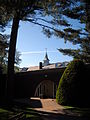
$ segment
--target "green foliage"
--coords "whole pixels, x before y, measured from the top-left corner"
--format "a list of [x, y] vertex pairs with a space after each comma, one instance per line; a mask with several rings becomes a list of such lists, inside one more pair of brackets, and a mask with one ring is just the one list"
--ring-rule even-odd
[[[69, 8], [64, 10], [64, 15], [69, 17], [70, 18], [74, 20], [75, 19], [77, 19], [78, 22], [81, 23], [81, 26], [83, 22], [84, 24], [86, 26], [80, 29], [79, 25], [77, 28], [77, 29], [71, 27], [71, 26], [67, 28], [64, 29], [64, 34], [63, 38], [65, 39], [65, 42], [68, 41], [72, 43], [74, 45], [78, 44], [79, 45], [79, 49], [76, 48], [74, 49], [69, 48], [67, 49], [60, 48], [59, 51], [65, 55], [72, 56], [74, 58], [83, 60], [83, 62], [88, 63], [90, 63], [90, 21], [89, 23], [90, 19], [90, 4], [89, 6], [90, 2], [85, 0], [83, 1], [79, 1], [78, 0], [79, 4], [76, 2], [75, 1], [76, 5], [73, 7], [71, 8], [73, 9]], [[60, 36], [61, 37], [58, 33], [57, 36]]]
[[0, 64], [2, 64], [6, 62], [7, 56], [7, 51], [8, 45], [9, 47], [8, 40], [9, 36], [5, 34], [5, 35], [0, 34]]
[[19, 66], [14, 66], [14, 70], [15, 72], [19, 72]]
[[84, 101], [84, 99], [85, 95], [84, 97], [83, 92], [84, 92], [86, 91], [82, 88], [85, 88], [84, 83], [85, 85], [84, 80], [84, 74], [85, 74], [84, 72], [85, 66], [83, 62], [79, 60], [75, 60], [71, 62], [65, 70], [60, 80], [56, 95], [56, 99], [59, 104], [68, 105], [77, 105], [79, 106], [85, 103], [83, 103]]
[[20, 52], [16, 50], [15, 55], [15, 65], [19, 65], [21, 62], [20, 56], [21, 56]]
[[11, 16], [12, 11], [8, 11], [8, 10], [5, 6], [1, 5], [1, 0], [0, 3], [0, 31], [3, 32], [6, 30], [4, 28], [7, 24], [8, 26], [8, 22], [11, 20], [12, 14]]
[[[5, 13], [0, 15], [1, 21], [0, 20], [0, 25], [5, 25], [9, 21], [13, 19], [13, 23], [12, 26], [9, 50], [8, 69], [8, 76], [13, 76], [8, 78], [10, 79], [13, 78], [14, 69], [14, 65], [15, 59], [14, 61], [15, 56], [15, 52], [17, 35], [18, 31], [19, 23], [20, 20], [27, 21], [39, 25], [43, 28], [44, 28], [44, 33], [49, 37], [52, 35], [56, 35], [57, 37], [64, 38], [65, 41], [69, 40], [70, 41], [73, 43], [77, 43], [78, 41], [79, 45], [82, 38], [81, 35], [84, 36], [87, 30], [88, 33], [88, 31], [90, 27], [86, 26], [86, 30], [85, 32], [85, 27], [83, 30], [79, 28], [76, 29], [70, 28], [72, 26], [71, 22], [69, 25], [69, 20], [67, 20], [68, 17], [72, 19], [76, 19], [81, 20], [85, 23], [90, 23], [87, 21], [90, 21], [90, 16], [89, 11], [88, 7], [89, 7], [87, 3], [87, 9], [84, 7], [86, 7], [84, 3], [80, 4], [81, 0], [78, 0], [79, 4], [75, 3], [77, 0], [56, 0], [35, 0], [12, 0], [5, 0], [7, 1], [2, 1], [0, 4], [0, 8], [2, 8], [0, 13]], [[82, 43], [81, 46], [84, 47], [83, 51], [80, 52], [82, 52], [86, 51], [87, 53], [86, 46], [88, 46]], [[65, 29], [61, 29], [61, 25], [63, 26], [62, 28], [67, 28]], [[49, 15], [49, 21], [47, 18]], [[87, 34], [86, 34], [85, 38], [87, 38]], [[81, 19], [84, 18], [86, 18], [87, 19]], [[49, 28], [47, 29], [45, 30], [45, 28]], [[51, 31], [49, 30], [48, 29], [51, 29]], [[11, 85], [12, 86], [12, 84], [10, 81]], [[13, 88], [12, 87], [8, 87], [11, 88]], [[3, 10], [4, 12], [1, 11]], [[89, 17], [85, 17], [88, 16], [89, 16]], [[86, 14], [87, 12], [87, 16]], [[88, 25], [90, 26], [90, 24]], [[76, 8], [75, 6], [76, 5]], [[90, 54], [89, 55], [90, 57]]]
[[[3, 34], [5, 35], [0, 34], [0, 73], [4, 73], [3, 74], [7, 73], [7, 68], [8, 58], [8, 54], [9, 42], [8, 41], [9, 35]], [[16, 73], [17, 71], [18, 73], [19, 69], [18, 65], [19, 65], [21, 61], [20, 56], [21, 55], [19, 51], [16, 50], [15, 59], [15, 66], [14, 64], [15, 68], [14, 68]]]
[[0, 74], [7, 74], [7, 65], [5, 64], [1, 64], [0, 67]]

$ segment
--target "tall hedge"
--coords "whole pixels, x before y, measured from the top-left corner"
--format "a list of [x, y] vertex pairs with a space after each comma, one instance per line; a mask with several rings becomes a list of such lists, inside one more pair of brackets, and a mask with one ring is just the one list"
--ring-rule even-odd
[[85, 67], [84, 63], [80, 60], [75, 60], [71, 62], [70, 63], [65, 70], [60, 80], [56, 95], [56, 100], [59, 104], [66, 105], [71, 105], [80, 106], [84, 105], [84, 101], [86, 104], [85, 98], [86, 100], [85, 96], [86, 98], [85, 93], [86, 95], [85, 91], [86, 92], [85, 86], [86, 88], [85, 81], [86, 83], [85, 78]]

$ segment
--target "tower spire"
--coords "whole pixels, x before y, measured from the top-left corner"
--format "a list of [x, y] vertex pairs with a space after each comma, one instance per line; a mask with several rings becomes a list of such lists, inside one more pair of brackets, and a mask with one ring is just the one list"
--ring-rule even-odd
[[47, 54], [47, 48], [45, 48], [46, 52]]
[[46, 52], [45, 56], [43, 62], [44, 60], [44, 66], [48, 65], [49, 63], [49, 61], [47, 53], [47, 48], [45, 48]]

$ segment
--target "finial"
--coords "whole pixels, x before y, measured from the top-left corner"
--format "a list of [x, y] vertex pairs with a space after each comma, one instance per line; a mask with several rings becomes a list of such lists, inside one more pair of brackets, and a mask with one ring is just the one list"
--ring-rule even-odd
[[45, 48], [46, 52], [47, 54], [47, 48]]

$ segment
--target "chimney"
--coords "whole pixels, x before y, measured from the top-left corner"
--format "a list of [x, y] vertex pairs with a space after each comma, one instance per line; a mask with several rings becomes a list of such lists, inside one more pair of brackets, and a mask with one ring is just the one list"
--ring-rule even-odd
[[39, 69], [42, 69], [42, 62], [40, 62], [39, 65]]

